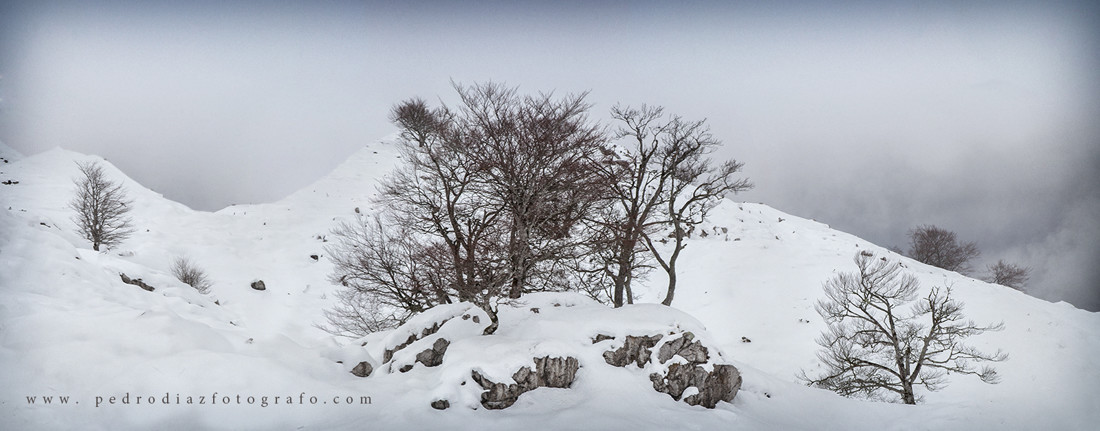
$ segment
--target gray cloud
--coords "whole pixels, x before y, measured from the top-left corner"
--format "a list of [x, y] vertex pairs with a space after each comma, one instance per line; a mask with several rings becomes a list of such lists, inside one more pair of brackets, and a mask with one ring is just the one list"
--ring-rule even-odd
[[681, 4], [619, 2], [539, 4], [500, 2], [378, 4], [330, 1], [320, 4], [117, 2], [0, 4], [0, 140], [28, 154], [59, 146], [107, 157], [143, 184], [198, 209], [213, 210], [232, 203], [274, 201], [324, 174], [364, 144], [394, 131], [385, 118], [389, 105], [413, 95], [454, 102], [449, 82], [505, 81], [527, 91], [590, 92], [595, 117], [604, 119], [612, 104], [659, 104], [690, 119], [706, 118], [726, 146], [717, 156], [741, 159], [759, 188], [740, 197], [818, 220], [884, 245], [905, 245], [904, 231], [923, 222], [949, 228], [983, 247], [983, 265], [1004, 258], [1035, 267], [1032, 293], [1100, 311], [1096, 266], [1098, 157], [1097, 54], [1096, 8], [1086, 3], [1058, 3], [878, 5], [861, 3], [783, 6], [714, 2]]

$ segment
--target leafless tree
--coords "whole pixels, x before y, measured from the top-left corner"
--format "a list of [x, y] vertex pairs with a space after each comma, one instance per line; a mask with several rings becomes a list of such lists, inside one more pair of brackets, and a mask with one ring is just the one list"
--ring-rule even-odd
[[370, 314], [385, 314], [391, 317], [384, 319], [371, 318], [370, 323], [357, 321], [350, 324], [339, 322], [340, 318], [365, 311], [338, 310], [329, 316], [330, 323], [337, 328], [391, 324], [395, 326], [405, 322], [410, 316], [436, 305], [448, 302], [447, 287], [440, 274], [432, 266], [439, 262], [432, 254], [432, 248], [419, 240], [406, 227], [388, 228], [379, 215], [369, 216], [357, 214], [353, 222], [341, 222], [332, 232], [333, 241], [325, 248], [335, 268], [330, 280], [356, 292], [342, 297], [342, 306], [346, 308], [370, 304], [373, 309]]
[[132, 220], [127, 216], [132, 201], [127, 199], [126, 193], [121, 184], [113, 182], [107, 178], [103, 169], [97, 162], [77, 163], [82, 176], [73, 180], [76, 187], [74, 198], [69, 202], [69, 207], [77, 213], [72, 220], [77, 224], [79, 233], [86, 239], [92, 242], [94, 250], [99, 251], [101, 246], [111, 248], [130, 236], [133, 232], [131, 225]]
[[1025, 286], [1030, 277], [1030, 268], [1008, 263], [1003, 260], [999, 260], [996, 264], [988, 266], [987, 270], [989, 274], [985, 281], [1004, 286], [1010, 287], [1017, 290], [1024, 291]]
[[334, 335], [355, 338], [361, 337], [376, 332], [394, 328], [400, 325], [407, 317], [402, 316], [405, 311], [397, 308], [385, 306], [380, 303], [378, 296], [354, 289], [342, 289], [335, 292], [337, 303], [332, 309], [324, 310], [327, 323], [314, 325], [319, 328]]
[[444, 129], [449, 118], [449, 113], [444, 109], [432, 109], [428, 107], [427, 102], [420, 98], [412, 98], [395, 105], [391, 111], [389, 119], [400, 128], [400, 135], [407, 142], [414, 142], [420, 147], [424, 147], [432, 141], [437, 141], [440, 137], [440, 132]]
[[652, 131], [660, 146], [656, 155], [655, 167], [663, 178], [661, 203], [664, 207], [662, 224], [669, 230], [673, 246], [671, 252], [662, 252], [650, 232], [643, 231], [647, 245], [658, 264], [668, 274], [668, 285], [663, 305], [672, 305], [677, 283], [677, 263], [681, 252], [687, 245], [685, 241], [695, 226], [701, 224], [710, 210], [719, 203], [726, 194], [749, 190], [754, 186], [747, 178], [734, 178], [744, 164], [733, 159], [715, 165], [707, 156], [722, 143], [711, 135], [705, 121], [686, 121], [678, 116], [672, 116], [667, 122]]
[[975, 242], [959, 243], [954, 232], [939, 228], [933, 225], [922, 225], [908, 232], [910, 243], [908, 255], [915, 260], [947, 270], [966, 274], [970, 272], [971, 267], [969, 262], [981, 254]]
[[433, 109], [419, 99], [411, 99], [394, 106], [390, 119], [401, 128], [401, 149], [404, 165], [382, 181], [377, 205], [382, 209], [374, 218], [341, 224], [333, 233], [336, 240], [329, 250], [336, 268], [332, 279], [372, 299], [345, 294], [341, 308], [330, 314], [330, 320], [350, 318], [358, 323], [336, 327], [354, 330], [379, 326], [380, 320], [364, 321], [358, 308], [365, 304], [390, 317], [380, 322], [400, 323], [417, 312], [441, 303], [466, 300], [482, 307], [494, 321], [486, 333], [496, 330], [496, 304], [531, 290], [559, 290], [576, 286], [573, 276], [586, 249], [585, 215], [599, 207], [596, 176], [589, 157], [603, 142], [602, 131], [588, 123], [583, 96], [556, 99], [548, 95], [519, 98], [514, 90], [492, 83], [463, 87], [455, 85], [463, 104], [453, 110], [445, 106]]
[[177, 257], [173, 262], [171, 269], [172, 274], [180, 281], [192, 287], [202, 294], [208, 293], [211, 286], [211, 283], [205, 272], [187, 257]]
[[1002, 324], [980, 326], [969, 320], [964, 320], [961, 303], [950, 298], [951, 289], [934, 287], [925, 298], [917, 298], [918, 282], [913, 276], [902, 273], [900, 264], [863, 250], [854, 257], [859, 273], [841, 273], [824, 283], [825, 299], [816, 302], [816, 309], [829, 326], [816, 341], [824, 348], [817, 354], [826, 369], [818, 377], [808, 377], [804, 370], [799, 377], [813, 385], [832, 390], [844, 396], [861, 396], [911, 404], [919, 400], [913, 388], [920, 385], [933, 392], [945, 386], [947, 373], [976, 375], [985, 383], [996, 383], [999, 379], [993, 367], [974, 368], [974, 362], [1006, 360], [1008, 355], [998, 350], [995, 354], [986, 354], [961, 342], [967, 337], [1004, 328]]
[[525, 291], [561, 288], [569, 283], [567, 263], [577, 261], [577, 255], [588, 241], [581, 221], [600, 204], [602, 182], [593, 161], [604, 149], [606, 138], [601, 129], [586, 117], [589, 106], [584, 100], [585, 94], [556, 98], [551, 94], [519, 97], [515, 89], [491, 82], [464, 87], [455, 85], [463, 103], [456, 117], [456, 138], [465, 141], [482, 186], [479, 192], [483, 198], [503, 211], [501, 221], [505, 229], [505, 248], [508, 259], [508, 298], [519, 298]]
[[596, 164], [606, 183], [608, 199], [613, 204], [602, 214], [598, 214], [597, 223], [603, 223], [605, 246], [601, 248], [602, 269], [613, 285], [611, 299], [614, 306], [619, 307], [633, 302], [632, 281], [652, 267], [647, 262], [649, 252], [645, 242], [645, 234], [655, 232], [661, 224], [659, 213], [663, 208], [667, 176], [660, 171], [659, 164], [661, 146], [662, 125], [657, 124], [663, 114], [663, 108], [643, 106], [639, 108], [615, 106], [612, 110], [612, 117], [622, 123], [614, 135], [616, 139], [624, 141], [620, 147], [601, 156], [601, 163]]

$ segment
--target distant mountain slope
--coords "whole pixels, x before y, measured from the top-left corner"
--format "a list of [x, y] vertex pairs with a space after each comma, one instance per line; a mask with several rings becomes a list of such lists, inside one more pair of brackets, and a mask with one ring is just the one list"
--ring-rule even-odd
[[[215, 213], [195, 212], [139, 185], [100, 158], [58, 149], [0, 164], [0, 180], [14, 179], [20, 183], [0, 186], [0, 377], [0, 428], [7, 429], [267, 429], [453, 428], [508, 429], [535, 424], [541, 429], [632, 428], [811, 429], [1089, 429], [1100, 421], [1100, 400], [1090, 394], [1100, 375], [1091, 358], [1100, 357], [1100, 314], [1046, 301], [899, 257], [926, 288], [951, 284], [967, 315], [979, 322], [1005, 321], [1006, 330], [973, 338], [970, 343], [981, 349], [1008, 351], [1010, 360], [996, 365], [1004, 382], [986, 386], [974, 378], [951, 376], [947, 389], [926, 395], [926, 403], [914, 407], [850, 400], [796, 383], [795, 372], [816, 367], [814, 339], [825, 326], [812, 307], [821, 294], [821, 283], [837, 272], [854, 270], [852, 255], [865, 248], [887, 256], [887, 250], [821, 223], [796, 217], [760, 204], [725, 202], [713, 212], [704, 237], [697, 232], [684, 252], [675, 307], [696, 318], [744, 375], [745, 383], [735, 402], [710, 411], [638, 392], [640, 387], [577, 386], [568, 393], [535, 390], [510, 410], [431, 409], [427, 403], [440, 382], [433, 373], [377, 374], [363, 380], [349, 374], [354, 358], [368, 350], [315, 328], [337, 289], [325, 279], [332, 269], [324, 250], [326, 236], [337, 220], [370, 210], [376, 181], [401, 161], [393, 144], [381, 142], [364, 147], [329, 175], [276, 203], [232, 206]], [[78, 161], [103, 161], [110, 178], [122, 181], [133, 199], [136, 234], [117, 249], [97, 254], [74, 231], [67, 206]], [[212, 394], [297, 397], [372, 396], [369, 406], [299, 405], [186, 405], [186, 397]], [[202, 296], [169, 275], [171, 260], [187, 255], [208, 272], [214, 287]], [[125, 396], [184, 397], [181, 404], [149, 406], [103, 404], [110, 396]], [[665, 280], [656, 272], [637, 289], [640, 303], [659, 301]], [[25, 397], [69, 395], [81, 404], [65, 406], [30, 404]], [[120, 281], [119, 273], [142, 278], [157, 288], [149, 293]], [[550, 336], [526, 343], [544, 347], [563, 342]], [[266, 283], [264, 292], [248, 287], [257, 278]], [[524, 325], [539, 327], [526, 313]]]

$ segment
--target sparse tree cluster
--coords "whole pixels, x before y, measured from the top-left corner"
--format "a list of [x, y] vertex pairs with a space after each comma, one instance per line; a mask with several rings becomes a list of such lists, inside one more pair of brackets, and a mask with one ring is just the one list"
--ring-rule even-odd
[[[519, 96], [515, 90], [491, 83], [457, 88], [462, 104], [457, 108], [430, 108], [419, 98], [395, 106], [391, 118], [402, 130], [402, 154], [406, 164], [382, 181], [379, 203], [383, 210], [373, 217], [359, 216], [356, 222], [341, 224], [334, 232], [337, 242], [329, 249], [336, 265], [334, 280], [371, 299], [379, 308], [392, 309], [391, 323], [399, 323], [418, 312], [439, 304], [465, 300], [478, 304], [494, 318], [498, 301], [518, 298], [531, 291], [574, 289], [586, 270], [582, 267], [596, 231], [585, 222], [601, 206], [601, 178], [594, 166], [605, 152], [606, 140], [600, 129], [588, 119], [584, 95], [556, 98], [551, 95]], [[364, 300], [349, 297], [343, 302], [345, 310]], [[331, 316], [334, 326], [341, 316]]]
[[[347, 287], [338, 307], [328, 314], [333, 332], [360, 334], [403, 322], [416, 313], [439, 304], [465, 300], [480, 305], [495, 320], [496, 305], [534, 291], [582, 290], [598, 296], [607, 291], [616, 306], [631, 302], [630, 281], [642, 272], [652, 257], [671, 275], [665, 303], [671, 303], [675, 286], [675, 266], [686, 235], [725, 194], [751, 188], [748, 180], [732, 178], [742, 165], [733, 161], [714, 166], [706, 157], [720, 143], [710, 135], [704, 123], [664, 116], [660, 108], [616, 108], [612, 114], [623, 125], [613, 137], [589, 118], [585, 94], [556, 97], [552, 95], [520, 96], [514, 88], [488, 83], [456, 88], [462, 102], [456, 107], [431, 107], [421, 99], [406, 100], [393, 108], [390, 119], [400, 128], [403, 165], [381, 183], [377, 215], [357, 215], [354, 221], [341, 223], [333, 232], [334, 242], [328, 249], [336, 268], [331, 280]], [[660, 255], [658, 233], [672, 232], [673, 250]], [[626, 146], [616, 147], [612, 139], [626, 139]]]
[[[972, 270], [970, 262], [981, 254], [975, 242], [959, 243], [954, 232], [931, 225], [922, 225], [908, 232], [910, 240], [910, 247], [907, 255], [915, 260], [944, 269], [969, 275]], [[986, 270], [985, 281], [1023, 291], [1026, 284], [1030, 277], [1031, 268], [1025, 267], [999, 260], [996, 264], [989, 265]], [[892, 251], [902, 254], [900, 250], [893, 246]]]
[[997, 383], [998, 377], [993, 367], [974, 368], [977, 362], [1006, 360], [1007, 355], [999, 351], [992, 354], [984, 353], [963, 343], [963, 339], [986, 332], [1003, 329], [1003, 324], [979, 325], [963, 317], [961, 303], [951, 298], [951, 287], [933, 287], [925, 297], [918, 297], [919, 284], [913, 276], [903, 273], [900, 264], [864, 251], [854, 256], [858, 273], [841, 273], [824, 283], [825, 299], [817, 301], [816, 308], [829, 327], [817, 340], [822, 349], [817, 356], [824, 366], [823, 373], [810, 377], [804, 371], [800, 377], [812, 385], [832, 390], [844, 396], [855, 396], [914, 404], [920, 399], [914, 389], [922, 386], [932, 392], [944, 387], [947, 373], [976, 375], [985, 383]]
[[125, 190], [120, 183], [116, 183], [108, 179], [101, 165], [96, 162], [77, 163], [82, 176], [73, 180], [76, 186], [75, 195], [68, 206], [77, 213], [73, 219], [82, 237], [91, 242], [95, 251], [99, 251], [101, 246], [109, 248], [117, 245], [132, 234], [131, 220], [127, 215], [133, 202], [127, 198]]
[[[705, 157], [719, 146], [720, 142], [710, 134], [704, 121], [687, 121], [678, 116], [665, 116], [661, 107], [635, 108], [616, 106], [611, 114], [620, 124], [615, 137], [624, 142], [610, 163], [600, 164], [611, 204], [601, 221], [609, 240], [604, 252], [602, 268], [613, 283], [612, 302], [617, 307], [633, 301], [631, 282], [650, 266], [644, 263], [652, 258], [666, 274], [669, 280], [663, 304], [672, 305], [677, 281], [676, 266], [689, 234], [724, 195], [750, 189], [752, 185], [747, 178], [734, 178], [744, 164], [733, 160], [716, 165]], [[672, 241], [671, 250], [663, 250], [657, 243], [668, 242], [657, 235], [667, 232]]]

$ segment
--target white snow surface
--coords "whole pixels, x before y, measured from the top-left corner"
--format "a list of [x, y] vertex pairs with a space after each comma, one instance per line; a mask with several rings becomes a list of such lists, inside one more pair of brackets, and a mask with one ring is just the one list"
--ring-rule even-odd
[[[215, 213], [193, 211], [139, 185], [103, 159], [59, 149], [24, 157], [0, 143], [0, 181], [19, 181], [0, 189], [0, 429], [538, 429], [752, 429], [857, 430], [1094, 429], [1100, 422], [1100, 399], [1090, 390], [1100, 383], [1100, 315], [920, 264], [861, 239], [760, 204], [725, 201], [711, 214], [707, 237], [695, 235], [684, 252], [674, 308], [659, 306], [665, 279], [655, 272], [637, 288], [637, 304], [613, 310], [576, 294], [533, 294], [501, 309], [499, 330], [493, 336], [478, 336], [487, 319], [481, 310], [459, 303], [424, 316], [479, 314], [481, 323], [451, 318], [438, 332], [394, 356], [404, 364], [439, 337], [462, 338], [448, 349], [443, 366], [390, 372], [379, 364], [385, 349], [404, 342], [410, 334], [389, 331], [350, 341], [317, 329], [338, 288], [326, 280], [332, 266], [324, 254], [325, 237], [338, 220], [369, 211], [377, 180], [399, 163], [396, 147], [384, 140], [365, 147], [326, 177], [276, 203], [232, 206]], [[922, 392], [924, 404], [909, 406], [848, 399], [798, 383], [796, 372], [817, 370], [815, 337], [826, 327], [812, 306], [822, 296], [821, 283], [839, 271], [854, 271], [853, 255], [863, 249], [902, 260], [925, 288], [951, 285], [967, 316], [980, 323], [1005, 322], [1005, 330], [972, 337], [968, 343], [987, 352], [1002, 348], [1010, 359], [996, 365], [1003, 382], [990, 386], [971, 376], [952, 376], [942, 392]], [[742, 372], [744, 383], [735, 400], [711, 410], [690, 406], [654, 391], [644, 370], [603, 365], [599, 353], [620, 340], [591, 344], [596, 333], [618, 336], [666, 333], [671, 330], [691, 331]], [[117, 248], [99, 254], [76, 233], [68, 206], [79, 161], [101, 160], [109, 178], [122, 182], [133, 200], [134, 235]], [[477, 403], [480, 391], [469, 379], [473, 369], [497, 381], [507, 381], [515, 370], [546, 356], [578, 355], [582, 366], [571, 389], [541, 388], [525, 394], [507, 410], [486, 410]], [[214, 282], [206, 296], [172, 278], [169, 267], [176, 256], [189, 256]], [[361, 379], [348, 372], [361, 360], [375, 365], [374, 375]], [[121, 282], [119, 272], [155, 286], [153, 293]], [[428, 403], [445, 397], [452, 404], [448, 410], [433, 410]], [[266, 291], [251, 290], [250, 281], [264, 279]]]

